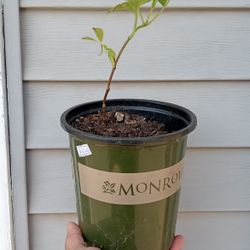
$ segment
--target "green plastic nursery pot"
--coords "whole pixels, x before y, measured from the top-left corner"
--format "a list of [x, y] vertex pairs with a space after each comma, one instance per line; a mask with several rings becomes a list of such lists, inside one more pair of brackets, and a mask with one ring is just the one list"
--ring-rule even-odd
[[101, 101], [82, 104], [65, 111], [61, 117], [61, 125], [69, 134], [71, 148], [74, 164], [75, 187], [77, 202], [77, 210], [80, 225], [87, 243], [92, 246], [96, 246], [104, 250], [166, 250], [170, 248], [175, 232], [183, 164], [188, 134], [196, 128], [196, 116], [190, 111], [174, 104], [146, 100], [121, 99], [107, 101], [107, 110], [127, 111], [131, 113], [141, 114], [166, 124], [172, 132], [168, 134], [141, 138], [125, 138], [98, 136], [75, 129], [70, 124], [78, 117], [97, 112], [101, 110]]

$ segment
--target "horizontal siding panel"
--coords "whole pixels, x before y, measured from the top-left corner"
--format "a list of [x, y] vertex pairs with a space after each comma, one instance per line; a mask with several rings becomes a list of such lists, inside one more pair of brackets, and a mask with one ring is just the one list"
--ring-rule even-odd
[[[249, 11], [230, 11], [226, 10], [212, 11], [182, 10], [171, 11], [164, 15], [153, 25], [146, 30], [138, 34], [128, 47], [121, 61], [115, 76], [117, 80], [239, 80], [250, 80], [250, 56], [248, 52], [250, 48], [250, 18]], [[106, 57], [98, 57], [98, 47], [93, 43], [81, 40], [82, 36], [91, 34], [91, 27], [103, 27], [107, 33], [105, 41], [117, 51], [130, 32], [132, 24], [131, 16], [126, 12], [119, 14], [119, 19], [116, 14], [108, 15], [103, 11], [68, 10], [24, 9], [21, 14], [23, 61], [23, 74], [25, 80], [65, 80], [69, 81], [94, 80], [106, 80], [110, 71], [110, 65]]]
[[69, 150], [29, 150], [27, 153], [28, 194], [29, 200], [29, 213], [63, 213], [76, 212], [75, 201], [74, 185], [71, 158]]
[[[180, 207], [180, 211], [250, 211], [250, 149], [190, 149], [187, 153], [185, 169], [183, 179], [182, 193]], [[29, 203], [29, 213], [71, 213], [76, 211], [75, 206], [75, 201], [70, 152], [67, 150], [27, 150]]]
[[[250, 147], [250, 135], [249, 131], [250, 123], [249, 109], [250, 103], [250, 86], [249, 82], [157, 82], [135, 82], [120, 83], [115, 82], [109, 98], [141, 98], [152, 99], [176, 103], [185, 106], [195, 112], [198, 118], [198, 127], [190, 136], [189, 147]], [[27, 133], [26, 136], [27, 148], [68, 148], [68, 138], [66, 134], [60, 126], [59, 118], [63, 111], [72, 106], [81, 103], [96, 100], [102, 97], [104, 89], [104, 84], [95, 82], [89, 83], [73, 83], [67, 82], [57, 83], [26, 82], [24, 86], [26, 129]]]
[[[179, 213], [177, 232], [183, 234], [185, 237], [185, 250], [194, 250], [198, 249], [205, 250], [217, 249], [230, 250], [249, 250], [250, 213]], [[64, 244], [66, 233], [66, 225], [69, 221], [76, 220], [76, 216], [73, 214], [58, 215], [54, 214], [48, 214], [44, 215], [29, 215], [30, 231], [30, 242], [31, 250], [60, 250], [64, 249]]]
[[30, 250], [62, 250], [66, 248], [64, 244], [66, 235], [66, 226], [69, 221], [76, 221], [76, 216], [73, 214], [58, 215], [55, 214], [51, 215], [30, 215], [29, 218], [30, 245]]
[[248, 250], [250, 242], [249, 239], [250, 223], [250, 213], [239, 213], [234, 213], [188, 213], [180, 214], [177, 228], [177, 232], [183, 234], [186, 240], [184, 249], [187, 250], [212, 250], [210, 249], [219, 250]]
[[[21, 7], [31, 7], [70, 7], [70, 8], [74, 7], [93, 8], [109, 8], [122, 1], [114, 0], [105, 1], [101, 0], [90, 1], [86, 0], [20, 0]], [[170, 2], [169, 7], [193, 8], [199, 8], [216, 7], [223, 8], [227, 7], [234, 8], [242, 8], [242, 7], [246, 8], [250, 7], [250, 0], [240, 0], [236, 1], [232, 0], [210, 0], [212, 1], [206, 0], [193, 0], [189, 1], [183, 0], [174, 0]]]

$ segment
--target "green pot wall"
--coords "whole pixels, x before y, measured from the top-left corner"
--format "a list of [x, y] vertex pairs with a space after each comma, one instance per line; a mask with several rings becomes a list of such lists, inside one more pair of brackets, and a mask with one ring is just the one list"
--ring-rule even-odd
[[[86, 104], [75, 107], [65, 112], [62, 116], [62, 126], [70, 133], [70, 142], [74, 165], [75, 187], [77, 202], [77, 209], [79, 222], [85, 238], [89, 245], [100, 247], [103, 250], [168, 250], [174, 238], [180, 192], [180, 188], [172, 196], [153, 202], [144, 201], [143, 204], [113, 204], [109, 202], [104, 202], [87, 196], [82, 193], [80, 184], [79, 163], [92, 169], [95, 169], [107, 173], [146, 173], [160, 170], [168, 168], [181, 162], [184, 159], [187, 140], [187, 134], [191, 132], [196, 126], [196, 118], [191, 112], [181, 107], [170, 104], [141, 100], [111, 100], [108, 107], [118, 106], [120, 110], [137, 110], [147, 110], [152, 109], [155, 104], [160, 104], [157, 110], [150, 110], [150, 112], [162, 112], [162, 107], [167, 105], [175, 109], [179, 109], [186, 114], [181, 117], [186, 119], [182, 126], [177, 125], [179, 130], [167, 136], [158, 136], [158, 138], [124, 139], [107, 138], [100, 136], [93, 136], [70, 128], [70, 123], [76, 116], [85, 112], [92, 113], [97, 111], [91, 102], [91, 108]], [[76, 146], [88, 145], [92, 154], [85, 157], [80, 157]], [[167, 108], [167, 114], [176, 118], [172, 111]], [[95, 102], [94, 106], [100, 108], [100, 102]], [[136, 108], [127, 108], [127, 103]], [[96, 185], [101, 185], [104, 183], [96, 183]], [[177, 121], [173, 119], [173, 124]], [[146, 103], [150, 103], [150, 107]]]

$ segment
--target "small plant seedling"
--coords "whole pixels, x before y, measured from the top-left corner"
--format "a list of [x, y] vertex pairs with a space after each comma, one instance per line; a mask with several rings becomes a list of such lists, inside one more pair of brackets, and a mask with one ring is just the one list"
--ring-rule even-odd
[[[117, 67], [119, 61], [125, 49], [130, 41], [131, 41], [138, 31], [148, 26], [154, 22], [163, 12], [167, 6], [170, 0], [127, 0], [124, 2], [120, 3], [111, 9], [110, 12], [127, 11], [132, 12], [134, 16], [134, 22], [132, 31], [117, 53], [116, 54], [114, 50], [104, 43], [104, 33], [103, 29], [98, 27], [92, 28], [96, 37], [89, 36], [81, 38], [84, 40], [97, 42], [100, 46], [101, 50], [101, 54], [106, 53], [112, 66], [112, 68], [107, 84], [106, 88], [105, 93], [102, 100], [102, 112], [106, 112], [106, 102], [110, 89], [112, 80]], [[146, 5], [146, 4], [150, 6], [146, 14], [142, 12], [142, 7]]]

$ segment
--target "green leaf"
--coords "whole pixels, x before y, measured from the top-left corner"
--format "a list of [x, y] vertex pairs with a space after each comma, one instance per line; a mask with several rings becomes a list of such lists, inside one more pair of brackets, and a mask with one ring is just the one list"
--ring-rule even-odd
[[108, 56], [113, 66], [115, 65], [115, 61], [116, 57], [115, 53], [111, 48], [108, 52]]
[[129, 11], [130, 9], [132, 12], [136, 12], [138, 5], [138, 4], [137, 0], [127, 0], [128, 4]]
[[113, 49], [112, 49], [105, 45], [103, 45], [103, 47], [107, 54], [112, 65], [113, 67], [115, 65], [116, 55]]
[[153, 0], [152, 3], [152, 4], [153, 9], [156, 5], [157, 4], [158, 0]]
[[129, 9], [128, 2], [124, 2], [122, 3], [121, 3], [117, 5], [110, 10], [110, 12], [121, 11], [128, 10]]
[[138, 2], [139, 6], [143, 5], [149, 2], [151, 2], [151, 0], [139, 0]]
[[103, 51], [103, 46], [104, 45], [100, 44], [100, 51], [99, 56], [101, 56], [102, 55], [104, 50]]
[[102, 43], [104, 35], [104, 33], [102, 29], [100, 28], [93, 28], [94, 31], [96, 36], [101, 43]]
[[128, 4], [128, 9], [134, 12], [137, 12], [138, 8], [141, 8], [139, 7], [149, 2], [151, 2], [151, 0], [127, 0]]
[[158, 0], [160, 4], [164, 7], [168, 5], [167, 4], [169, 3], [169, 0]]
[[97, 40], [91, 37], [83, 37], [80, 39], [85, 40], [91, 41], [95, 41]]
[[139, 0], [127, 0], [127, 1], [130, 5], [137, 6]]

